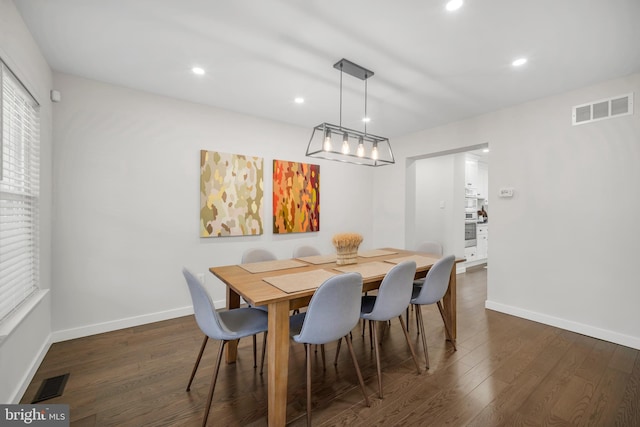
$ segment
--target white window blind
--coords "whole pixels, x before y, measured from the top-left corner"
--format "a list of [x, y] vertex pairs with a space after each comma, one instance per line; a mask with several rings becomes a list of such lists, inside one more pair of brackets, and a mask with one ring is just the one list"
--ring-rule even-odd
[[39, 184], [39, 158], [40, 134], [39, 105], [28, 91], [2, 61], [0, 61], [0, 81], [1, 85], [0, 98], [0, 155], [1, 159], [0, 166], [0, 322], [11, 314], [16, 308], [39, 288], [39, 246], [38, 242]]

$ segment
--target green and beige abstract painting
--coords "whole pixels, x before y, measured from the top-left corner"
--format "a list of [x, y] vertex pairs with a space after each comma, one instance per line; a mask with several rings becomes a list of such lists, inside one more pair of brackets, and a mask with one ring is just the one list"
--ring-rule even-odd
[[263, 203], [263, 158], [257, 157], [201, 150], [200, 161], [200, 237], [208, 237], [258, 235], [263, 233], [262, 207]]

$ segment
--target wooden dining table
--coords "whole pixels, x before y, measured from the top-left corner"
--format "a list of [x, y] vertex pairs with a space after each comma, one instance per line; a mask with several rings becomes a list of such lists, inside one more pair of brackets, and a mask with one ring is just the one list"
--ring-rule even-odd
[[[363, 275], [363, 292], [372, 291], [379, 287], [387, 271], [399, 262], [410, 258], [417, 262], [416, 278], [424, 277], [440, 256], [392, 248], [384, 248], [358, 252], [357, 264], [345, 265], [337, 265], [335, 255], [325, 255], [247, 264], [211, 267], [209, 271], [227, 285], [227, 309], [240, 307], [241, 302], [240, 297], [253, 306], [268, 306], [268, 334], [267, 345], [268, 426], [284, 426], [286, 422], [289, 345], [289, 318], [291, 310], [307, 306], [313, 294], [319, 285], [332, 275], [355, 271]], [[457, 335], [456, 318], [456, 269], [454, 265], [450, 276], [448, 289], [443, 299], [444, 312], [451, 327], [451, 336], [447, 336], [447, 340], [455, 340]], [[226, 359], [227, 363], [234, 363], [237, 356], [237, 341], [227, 344]], [[456, 258], [457, 263], [465, 260]]]

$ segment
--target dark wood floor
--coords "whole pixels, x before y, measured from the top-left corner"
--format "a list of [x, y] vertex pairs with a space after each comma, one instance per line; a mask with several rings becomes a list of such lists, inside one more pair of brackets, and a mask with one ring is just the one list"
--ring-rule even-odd
[[[445, 342], [442, 322], [435, 307], [423, 307], [432, 368], [418, 377], [397, 319], [384, 334], [381, 347], [385, 396], [383, 400], [377, 399], [375, 361], [369, 342], [354, 330], [354, 345], [372, 403], [370, 408], [365, 407], [347, 351], [342, 351], [337, 368], [329, 361], [327, 369], [323, 371], [319, 352], [313, 355], [314, 425], [385, 426], [405, 425], [456, 426], [583, 426], [640, 426], [640, 356], [636, 350], [484, 309], [486, 294], [486, 269], [480, 268], [458, 276], [458, 352]], [[64, 395], [46, 402], [70, 404], [71, 426], [196, 426], [200, 424], [218, 343], [210, 342], [190, 393], [185, 392], [185, 386], [203, 336], [191, 316], [55, 344], [51, 348], [23, 398], [23, 403], [30, 403], [43, 378], [70, 373]], [[209, 420], [210, 426], [266, 426], [266, 378], [253, 369], [251, 339], [240, 342], [238, 364], [222, 366]], [[287, 418], [292, 426], [304, 425], [305, 395], [304, 350], [302, 346], [292, 343]], [[415, 323], [411, 317], [411, 335], [420, 360], [424, 364], [421, 342], [416, 335]], [[332, 360], [336, 345], [327, 345], [327, 358]]]

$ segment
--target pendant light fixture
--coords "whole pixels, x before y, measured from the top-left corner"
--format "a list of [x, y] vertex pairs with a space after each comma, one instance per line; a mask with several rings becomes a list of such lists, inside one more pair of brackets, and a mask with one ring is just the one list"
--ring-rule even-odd
[[[393, 155], [388, 138], [378, 136], [367, 133], [367, 123], [369, 119], [367, 115], [367, 79], [374, 75], [373, 72], [345, 59], [341, 59], [334, 66], [340, 73], [340, 110], [339, 125], [330, 124], [326, 122], [314, 127], [306, 152], [306, 156], [376, 167], [395, 163]], [[364, 81], [365, 85], [364, 110], [364, 132], [342, 127], [342, 84], [343, 72]], [[342, 137], [341, 142], [333, 140], [334, 135], [338, 138]]]

